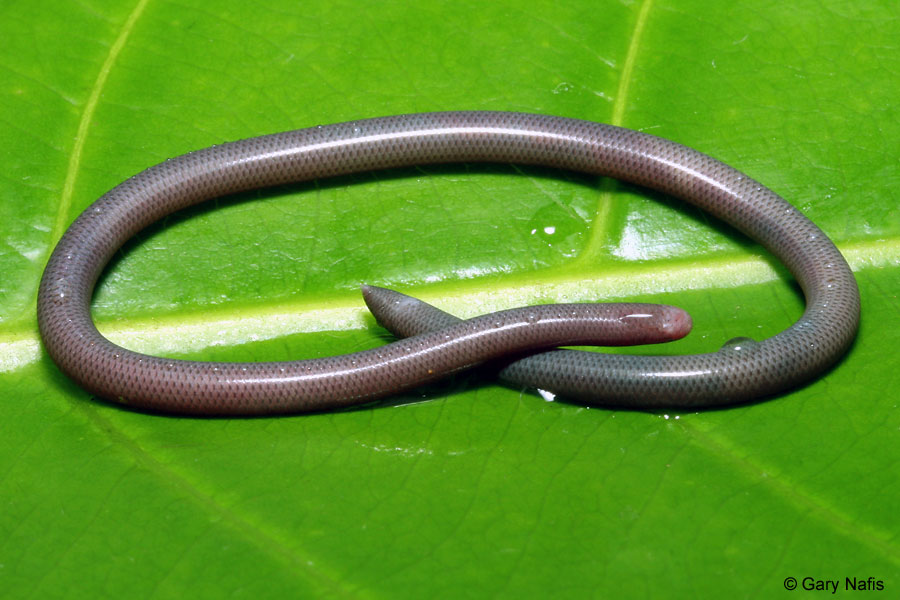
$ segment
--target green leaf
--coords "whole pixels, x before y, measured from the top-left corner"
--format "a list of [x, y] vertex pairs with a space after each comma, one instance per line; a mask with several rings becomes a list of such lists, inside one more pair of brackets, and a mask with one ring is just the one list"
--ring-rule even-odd
[[[663, 0], [493, 3], [178, 2], [138, 1], [61, 3], [12, 0], [0, 4], [0, 374], [3, 432], [0, 440], [0, 597], [182, 598], [187, 597], [781, 597], [786, 577], [832, 579], [875, 577], [892, 594], [899, 587], [897, 362], [900, 265], [898, 55], [896, 3]], [[40, 347], [34, 316], [36, 287], [46, 258], [67, 224], [95, 198], [130, 175], [171, 156], [220, 142], [293, 128], [386, 114], [451, 109], [521, 110], [611, 122], [680, 141], [723, 160], [779, 191], [832, 236], [857, 272], [863, 299], [862, 331], [847, 358], [816, 382], [778, 398], [725, 410], [659, 413], [618, 411], [554, 402], [469, 374], [375, 406], [325, 414], [244, 420], [175, 418], [133, 412], [95, 400], [61, 375]], [[103, 332], [132, 349], [177, 356], [259, 360], [321, 356], [376, 346], [390, 339], [365, 313], [356, 288], [362, 282], [396, 287], [462, 316], [533, 302], [631, 298], [679, 304], [694, 315], [695, 332], [662, 352], [711, 351], [734, 335], [771, 336], [800, 316], [802, 299], [787, 273], [753, 243], [682, 203], [599, 178], [517, 166], [458, 165], [373, 173], [270, 190], [212, 202], [142, 232], [113, 262], [98, 288], [93, 311]]]

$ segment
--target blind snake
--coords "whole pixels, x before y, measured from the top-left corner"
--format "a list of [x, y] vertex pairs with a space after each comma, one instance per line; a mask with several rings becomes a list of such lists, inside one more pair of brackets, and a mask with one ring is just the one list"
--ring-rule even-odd
[[[321, 410], [363, 402], [423, 383], [507, 351], [520, 352], [536, 342], [541, 347], [582, 344], [613, 321], [622, 322], [622, 312], [604, 322], [583, 305], [531, 308], [519, 313], [488, 315], [362, 353], [303, 361], [259, 363], [218, 363], [169, 359], [139, 354], [114, 345], [99, 334], [90, 315], [90, 300], [99, 275], [112, 256], [133, 234], [170, 213], [213, 197], [279, 184], [392, 167], [467, 161], [533, 164], [609, 176], [667, 193], [700, 207], [754, 239], [784, 263], [797, 280], [806, 298], [806, 312], [785, 331], [759, 342], [731, 343], [712, 353], [680, 356], [635, 356], [554, 350], [537, 359], [514, 361], [505, 374], [516, 381], [589, 403], [648, 408], [721, 406], [782, 392], [818, 376], [844, 354], [855, 336], [859, 319], [859, 294], [853, 274], [837, 248], [819, 228], [774, 192], [721, 162], [675, 142], [623, 128], [568, 118], [505, 112], [444, 112], [385, 117], [303, 129], [226, 143], [176, 157], [137, 174], [106, 193], [79, 216], [60, 239], [45, 268], [38, 294], [38, 322], [45, 349], [61, 370], [93, 394], [145, 409], [206, 415], [263, 414]], [[673, 309], [661, 318], [659, 331], [684, 329], [684, 314]], [[573, 321], [558, 319], [560, 311], [578, 313]]]

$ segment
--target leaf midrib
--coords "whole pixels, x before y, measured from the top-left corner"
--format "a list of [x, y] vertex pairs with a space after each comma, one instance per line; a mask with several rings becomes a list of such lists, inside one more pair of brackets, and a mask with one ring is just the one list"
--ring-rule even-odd
[[[583, 302], [622, 299], [691, 290], [733, 288], [779, 280], [782, 276], [760, 255], [713, 255], [699, 261], [690, 258], [642, 263], [607, 265], [589, 272], [580, 266], [559, 268], [549, 272], [529, 272], [506, 276], [501, 280], [451, 280], [416, 288], [415, 295], [461, 317], [468, 317], [513, 307], [546, 302]], [[355, 292], [343, 291], [334, 295], [318, 295], [314, 298], [255, 303], [251, 305], [220, 307], [203, 307], [156, 316], [117, 317], [97, 320], [99, 329], [114, 341], [135, 350], [153, 354], [180, 353], [205, 349], [211, 345], [226, 346], [302, 333], [364, 329], [367, 325], [367, 312], [359, 295]], [[0, 328], [0, 373], [22, 368], [41, 358], [39, 339], [31, 316]], [[838, 246], [854, 270], [900, 266], [900, 237], [847, 243]], [[190, 328], [194, 335], [183, 334]], [[135, 335], [142, 337], [136, 344]]]

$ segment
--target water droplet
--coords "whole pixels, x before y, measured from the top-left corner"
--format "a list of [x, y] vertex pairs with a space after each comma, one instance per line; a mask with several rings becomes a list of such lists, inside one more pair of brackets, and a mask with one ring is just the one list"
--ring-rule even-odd
[[556, 398], [556, 394], [550, 391], [539, 389], [538, 388], [537, 392], [545, 401], [549, 402], [553, 402]]
[[552, 93], [557, 94], [568, 92], [574, 89], [575, 86], [567, 82], [560, 82], [552, 91]]
[[750, 350], [756, 347], [759, 343], [748, 337], [735, 337], [725, 342], [720, 349], [720, 352], [737, 352]]

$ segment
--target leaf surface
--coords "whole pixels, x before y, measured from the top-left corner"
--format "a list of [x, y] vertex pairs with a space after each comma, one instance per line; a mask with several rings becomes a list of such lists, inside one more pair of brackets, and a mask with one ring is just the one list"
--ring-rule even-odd
[[[898, 587], [898, 382], [900, 232], [897, 106], [900, 32], [893, 3], [688, 1], [431, 3], [119, 1], [66, 3], [11, 1], [0, 6], [0, 273], [0, 378], [4, 432], [0, 441], [0, 597], [523, 597], [769, 597], [782, 594], [785, 577], [880, 578], [888, 591]], [[456, 109], [521, 110], [609, 122], [670, 138], [717, 157], [770, 186], [807, 214], [835, 240], [857, 273], [863, 299], [861, 333], [847, 358], [820, 380], [779, 398], [726, 410], [673, 413], [624, 412], [553, 402], [470, 373], [369, 408], [272, 419], [188, 419], [136, 413], [97, 401], [61, 375], [39, 346], [34, 313], [37, 283], [49, 253], [67, 224], [109, 187], [165, 158], [224, 141], [324, 123], [408, 112]], [[98, 286], [93, 310], [101, 331], [129, 348], [172, 356], [236, 360], [269, 360], [321, 356], [376, 346], [391, 339], [365, 313], [357, 291], [360, 282], [397, 287], [462, 316], [536, 302], [631, 299], [679, 304], [695, 318], [692, 336], [666, 347], [629, 352], [711, 352], [732, 336], [772, 336], [798, 318], [804, 304], [788, 273], [754, 243], [681, 202], [600, 178], [512, 165], [456, 165], [364, 174], [217, 199], [143, 231], [118, 254]]]

